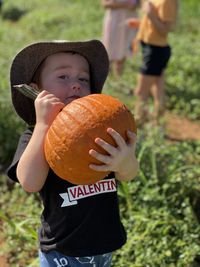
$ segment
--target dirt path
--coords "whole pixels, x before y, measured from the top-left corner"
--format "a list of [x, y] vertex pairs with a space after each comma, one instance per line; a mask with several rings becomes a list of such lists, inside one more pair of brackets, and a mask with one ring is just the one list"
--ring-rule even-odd
[[[9, 267], [7, 260], [6, 255], [0, 255], [0, 267]], [[1, 236], [0, 237], [0, 250], [2, 253], [3, 247], [3, 246], [5, 243], [5, 242]]]
[[8, 263], [7, 265], [7, 261], [6, 257], [2, 256], [0, 256], [0, 267], [9, 267]]
[[165, 116], [166, 124], [166, 134], [169, 139], [177, 141], [192, 140], [200, 140], [200, 123], [198, 122], [192, 121], [186, 118], [182, 118], [178, 116], [171, 113], [167, 112]]

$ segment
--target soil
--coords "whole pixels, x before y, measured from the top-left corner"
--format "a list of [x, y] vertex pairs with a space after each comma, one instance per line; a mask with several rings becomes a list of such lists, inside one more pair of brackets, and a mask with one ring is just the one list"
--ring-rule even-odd
[[183, 141], [196, 140], [200, 140], [200, 123], [196, 121], [192, 121], [186, 118], [183, 118], [168, 112], [167, 112], [165, 116], [165, 122], [166, 120], [165, 126], [166, 134], [166, 138], [171, 140], [178, 141]]
[[[7, 259], [6, 255], [0, 255], [0, 267], [9, 267], [7, 260]], [[5, 240], [4, 242], [3, 238], [0, 237], [0, 251], [2, 251], [3, 245], [5, 244]]]
[[[200, 140], [200, 123], [193, 121], [190, 120], [186, 118], [182, 118], [169, 112], [167, 112], [165, 116], [165, 122], [166, 138], [173, 141], [179, 141]], [[8, 264], [6, 255], [0, 255], [0, 267], [9, 267], [9, 264]], [[0, 236], [0, 251], [2, 251], [3, 245], [5, 241]]]
[[6, 257], [4, 256], [0, 256], [0, 267], [9, 267], [9, 265], [7, 263]]

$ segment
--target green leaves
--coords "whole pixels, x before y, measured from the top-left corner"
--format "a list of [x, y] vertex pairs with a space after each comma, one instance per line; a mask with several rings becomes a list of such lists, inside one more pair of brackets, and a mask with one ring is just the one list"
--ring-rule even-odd
[[[1, 197], [0, 204], [1, 208], [0, 215], [0, 222], [3, 222], [1, 230], [4, 234], [5, 243], [4, 248], [4, 252], [9, 253], [9, 263], [13, 266], [25, 266], [29, 267], [34, 266], [38, 266], [38, 262], [36, 265], [37, 253], [38, 255], [37, 248], [38, 244], [37, 229], [39, 226], [39, 218], [41, 210], [40, 204], [36, 199], [36, 195], [32, 194], [26, 194], [23, 190], [19, 185], [15, 185], [14, 189], [9, 192], [5, 182], [6, 177], [1, 175]], [[2, 232], [0, 236], [2, 237]]]
[[[119, 184], [120, 207], [123, 221], [128, 233], [128, 243], [114, 255], [113, 266], [122, 267], [195, 267], [200, 265], [193, 261], [200, 252], [200, 243], [199, 239], [200, 227], [200, 141], [170, 142], [165, 139], [165, 133], [162, 128], [147, 126], [138, 132], [137, 156], [140, 162], [140, 170], [138, 175], [132, 182]], [[40, 0], [28, 1], [20, 0], [14, 1], [8, 0], [3, 3], [0, 32], [0, 130], [0, 167], [3, 171], [11, 161], [14, 154], [19, 136], [25, 126], [16, 115], [11, 106], [9, 79], [10, 64], [16, 52], [27, 44], [36, 40], [47, 39], [71, 39], [75, 40], [95, 38], [101, 39], [104, 10], [100, 5], [100, 1], [88, 0]], [[169, 40], [172, 47], [172, 55], [166, 73], [167, 108], [172, 112], [198, 121], [200, 117], [200, 73], [199, 62], [200, 48], [199, 44], [200, 36], [200, 29], [199, 25], [200, 9], [199, 0], [181, 0], [179, 19], [176, 31], [170, 34]], [[39, 222], [41, 207], [34, 195], [26, 194], [19, 186], [15, 186], [13, 190], [9, 192], [5, 176], [1, 176], [0, 185], [0, 202], [1, 208], [0, 217], [6, 242], [5, 246], [10, 256], [11, 266], [38, 266], [36, 233]], [[141, 61], [140, 51], [131, 58], [126, 61], [123, 75], [118, 80], [110, 74], [105, 85], [104, 93], [118, 97], [134, 112], [134, 96], [130, 94], [130, 90], [134, 90]], [[17, 17], [17, 21], [11, 23], [11, 18]]]
[[198, 150], [198, 143], [189, 144], [185, 142], [176, 144], [170, 143], [166, 143], [164, 136], [162, 137], [159, 129], [155, 129], [149, 134], [139, 133], [144, 137], [139, 139], [137, 154], [140, 161], [140, 165], [141, 169], [138, 176], [131, 182], [122, 187], [120, 196], [121, 210], [125, 225], [128, 230], [128, 242], [121, 251], [117, 251], [114, 257], [114, 266], [128, 266], [132, 267], [145, 266], [155, 267], [156, 266], [178, 266], [182, 267], [189, 266], [193, 267], [195, 257], [200, 254], [200, 243], [199, 239], [200, 227], [199, 222], [200, 218], [195, 207], [200, 199], [200, 168], [196, 157]]

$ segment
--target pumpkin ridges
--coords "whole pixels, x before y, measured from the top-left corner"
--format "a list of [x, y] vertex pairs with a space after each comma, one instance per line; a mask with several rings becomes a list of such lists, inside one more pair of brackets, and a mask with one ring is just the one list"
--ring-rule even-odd
[[88, 103], [81, 103], [77, 101], [74, 103], [80, 108], [84, 108], [88, 113], [89, 111], [89, 114], [95, 115], [98, 119], [98, 115], [94, 113], [93, 114], [93, 109], [87, 108], [89, 107], [85, 105]]
[[[80, 105], [80, 103], [75, 103], [81, 106], [80, 107], [85, 109], [86, 110], [91, 112], [92, 114], [92, 116], [94, 116], [99, 120], [99, 118], [96, 113], [92, 110], [88, 108], [88, 103], [91, 102], [92, 102], [93, 106], [95, 103], [97, 107], [101, 106], [105, 111], [106, 112], [107, 107], [100, 101], [96, 99], [97, 98], [101, 98], [105, 96], [103, 95], [96, 94], [96, 95], [93, 94], [92, 97], [87, 96], [89, 97], [86, 99], [84, 99], [84, 104], [83, 101]], [[110, 142], [111, 143], [114, 145], [114, 143], [112, 139], [108, 133], [107, 135], [106, 129], [107, 129], [106, 125], [107, 121], [110, 121], [112, 117], [116, 115], [117, 111], [113, 112], [112, 116], [110, 115], [102, 119], [101, 117], [101, 124], [104, 125], [104, 133], [106, 133], [102, 136], [104, 137], [106, 135]], [[99, 135], [98, 133], [95, 137], [93, 133], [92, 135], [91, 132], [93, 129], [90, 129], [90, 131], [87, 131], [86, 134], [93, 140], [97, 137], [103, 137]], [[98, 152], [106, 154], [105, 153], [105, 151], [97, 145], [94, 143], [95, 144], [95, 148]], [[95, 128], [98, 125], [94, 125], [94, 130]], [[95, 96], [95, 100], [94, 97], [94, 95]], [[96, 122], [97, 124], [98, 122], [98, 121]]]
[[[65, 112], [65, 110], [63, 110], [63, 114], [62, 114], [65, 119], [66, 120], [70, 120], [68, 121], [74, 120], [72, 121], [76, 123], [75, 129], [76, 128], [80, 128], [80, 131], [82, 127], [82, 121], [77, 119], [77, 118], [70, 113], [69, 112]], [[62, 150], [58, 151], [60, 152], [54, 153], [57, 152], [52, 150], [51, 152], [50, 152], [52, 156], [57, 155], [57, 156], [59, 155], [60, 156], [61, 151], [62, 151], [63, 155], [65, 153], [67, 149], [65, 149], [68, 147], [66, 147]], [[61, 166], [62, 164], [63, 163], [58, 163], [57, 167], [58, 169], [62, 169], [63, 168], [68, 170], [70, 163], [70, 161], [67, 165], [66, 163], [65, 166]], [[65, 139], [61, 140], [64, 142], [62, 143], [66, 143], [66, 137], [67, 139], [68, 137], [67, 133], [69, 130], [69, 126], [68, 129], [64, 132], [66, 132], [65, 137]], [[53, 167], [51, 160], [49, 160], [50, 165]], [[51, 130], [53, 130], [54, 134], [55, 134], [54, 128], [53, 126]], [[81, 131], [80, 132], [79, 130], [79, 132], [81, 136]], [[58, 174], [60, 171], [61, 170], [58, 170]], [[60, 116], [58, 119], [60, 120]], [[97, 162], [92, 162], [95, 163]], [[71, 119], [68, 119], [69, 118]], [[89, 151], [88, 152], [89, 154]], [[84, 162], [84, 159], [83, 160]]]
[[[89, 95], [92, 97], [88, 97], [87, 102], [92, 102], [92, 104], [99, 108], [99, 107], [106, 112], [108, 112], [109, 109], [110, 114], [113, 110], [115, 115], [116, 111], [114, 108], [112, 111], [111, 106], [116, 106], [114, 107], [116, 107], [118, 103], [119, 104], [116, 100], [114, 105], [114, 103], [110, 101], [110, 102], [108, 101], [110, 97], [111, 96], [105, 95], [100, 95], [96, 94], [96, 95]], [[104, 98], [107, 98], [107, 101], [104, 101], [103, 103]], [[93, 97], [95, 96], [95, 98]]]
[[[54, 124], [53, 122], [49, 130], [47, 135], [46, 136], [45, 145], [44, 149], [46, 150], [49, 146], [55, 148], [47, 151], [48, 155], [50, 155], [49, 162], [51, 162], [51, 160], [53, 157], [52, 153], [57, 156], [57, 154], [56, 152], [60, 145], [64, 144], [63, 143], [61, 131], [57, 129], [56, 128]], [[57, 120], [59, 119], [58, 117]], [[59, 122], [60, 124], [60, 121]]]
[[[116, 107], [119, 103], [119, 102], [118, 100], [117, 102], [115, 98], [115, 102], [114, 104], [113, 101], [108, 101], [111, 97], [107, 95], [99, 94], [92, 94], [94, 95], [89, 95], [88, 97], [84, 99], [85, 105], [88, 105], [89, 102], [89, 105], [92, 101], [93, 106], [98, 108], [99, 109], [100, 107], [106, 112], [108, 109], [109, 108], [109, 112], [112, 112], [112, 109], [111, 111], [110, 107], [115, 105]], [[105, 100], [105, 102], [101, 101], [104, 100]]]
[[[76, 123], [76, 127], [75, 125], [76, 129], [77, 127], [82, 128], [82, 120], [79, 120], [72, 115], [71, 114], [68, 109], [68, 112], [65, 112], [65, 110], [63, 110], [63, 118], [64, 116], [67, 121], [68, 119], [69, 118], [74, 120], [72, 121]], [[64, 168], [64, 169], [70, 173], [69, 168], [70, 162], [64, 166], [63, 167], [61, 161], [57, 166], [58, 171], [56, 172], [60, 173], [60, 170]], [[99, 161], [93, 158], [89, 155], [89, 148], [87, 152], [86, 150], [87, 155], [85, 155], [90, 161], [92, 163], [97, 164], [101, 163]], [[95, 112], [91, 109], [89, 109], [82, 104], [81, 105], [78, 103], [73, 103], [80, 106], [86, 110], [88, 115], [88, 111], [91, 115], [92, 116], [94, 116]], [[88, 172], [91, 176], [95, 177], [97, 175], [95, 171], [91, 170], [88, 166], [88, 170], [87, 172], [84, 168], [84, 173], [87, 177]], [[93, 145], [90, 147], [93, 148], [100, 152], [104, 151], [104, 153], [106, 152], [102, 149], [99, 149], [99, 148], [94, 142]], [[92, 139], [92, 140], [94, 139], [93, 136], [88, 134], [88, 132], [84, 133], [89, 136], [88, 137], [87, 142]], [[52, 150], [51, 152], [52, 156], [56, 156], [57, 158], [58, 154], [60, 157], [60, 153], [56, 153]], [[102, 175], [102, 179], [107, 173], [108, 172], [104, 172], [100, 175]], [[62, 140], [65, 144], [66, 142], [67, 134], [66, 133], [66, 138]], [[66, 147], [65, 146], [64, 151], [61, 152], [65, 152], [66, 151]], [[51, 162], [50, 161], [50, 165], [53, 167], [54, 167]], [[74, 176], [76, 176], [76, 172], [74, 170]], [[94, 130], [92, 129], [90, 129], [90, 132]], [[78, 172], [79, 174], [81, 170], [79, 170]], [[84, 162], [84, 158], [82, 161]], [[75, 181], [75, 177], [73, 180]], [[95, 127], [95, 126], [96, 125], [92, 126]], [[70, 180], [70, 178], [67, 179]], [[96, 177], [95, 181], [97, 179]], [[81, 166], [81, 161], [80, 164]], [[90, 173], [93, 172], [92, 174]], [[99, 178], [99, 173], [98, 176]], [[66, 118], [67, 116], [67, 120]], [[78, 127], [77, 125], [78, 123]], [[86, 165], [85, 167], [87, 167]], [[55, 131], [54, 132], [55, 134]], [[76, 151], [75, 152], [76, 154]], [[77, 176], [78, 178], [78, 175]], [[88, 181], [87, 182], [88, 184]]]
[[[94, 105], [94, 103], [98, 110], [99, 109], [101, 108], [101, 113], [102, 113], [104, 117], [102, 118], [102, 114], [99, 115], [101, 116], [101, 117], [95, 115], [97, 114], [94, 111], [93, 113], [97, 118], [98, 119], [97, 124], [99, 120], [101, 123], [102, 124], [107, 123], [105, 122], [109, 121], [119, 113], [121, 112], [121, 108], [119, 105], [118, 108], [117, 106], [118, 110], [116, 110], [116, 106], [120, 104], [116, 101], [115, 109], [111, 109], [111, 106], [114, 106], [112, 102], [111, 105], [105, 104], [103, 103], [101, 98], [105, 96], [106, 95], [94, 95], [94, 94], [90, 96], [95, 96], [95, 99], [91, 97], [92, 98], [85, 99], [84, 102], [85, 102], [83, 106], [87, 105], [88, 103], [92, 102], [93, 106]], [[100, 99], [101, 100], [97, 100], [96, 97]], [[111, 96], [107, 96], [105, 97], [109, 97]], [[109, 110], [109, 114], [108, 112]]]
[[[50, 128], [48, 134], [53, 140], [53, 144], [58, 138], [52, 135], [59, 135], [59, 139], [62, 139], [62, 144], [51, 146], [46, 150], [47, 154], [47, 160], [55, 173], [63, 179], [75, 184], [89, 184], [94, 183], [100, 179], [104, 178], [109, 172], [97, 172], [89, 168], [89, 163], [99, 164], [103, 164], [89, 155], [89, 150], [94, 149], [103, 154], [107, 153], [94, 142], [95, 138], [99, 137], [111, 144], [116, 145], [112, 137], [108, 134], [106, 130], [108, 127], [112, 127], [122, 135], [127, 140], [126, 131], [127, 129], [133, 130], [134, 126], [133, 118], [130, 112], [128, 114], [128, 109], [119, 101], [110, 96], [102, 95], [93, 95], [95, 94], [75, 100], [69, 104], [62, 110], [53, 123], [52, 126], [54, 130], [53, 133]], [[62, 122], [67, 121], [67, 126]], [[48, 156], [49, 157], [52, 162], [49, 162]], [[49, 146], [49, 142], [47, 141], [47, 146]], [[48, 151], [52, 155], [48, 155]], [[63, 130], [61, 132], [59, 127]]]

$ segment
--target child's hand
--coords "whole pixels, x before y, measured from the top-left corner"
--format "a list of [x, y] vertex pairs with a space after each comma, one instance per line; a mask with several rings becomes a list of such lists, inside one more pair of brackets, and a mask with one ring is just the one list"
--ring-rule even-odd
[[140, 20], [137, 18], [130, 18], [126, 20], [125, 23], [128, 27], [135, 29], [138, 29], [140, 25]]
[[90, 155], [103, 163], [102, 165], [90, 164], [90, 168], [97, 171], [114, 171], [117, 179], [122, 180], [128, 180], [132, 178], [136, 175], [138, 168], [138, 163], [135, 157], [135, 150], [136, 136], [133, 132], [127, 131], [128, 138], [128, 142], [126, 143], [122, 136], [112, 128], [108, 128], [107, 131], [115, 141], [117, 146], [116, 147], [109, 144], [100, 138], [95, 138], [95, 142], [105, 150], [110, 155], [104, 155], [92, 149], [89, 152]]
[[65, 105], [61, 102], [59, 98], [58, 98], [54, 95], [44, 90], [37, 96], [37, 97], [35, 101], [36, 119], [36, 123], [43, 123], [46, 125], [50, 126], [57, 115], [60, 111]]

